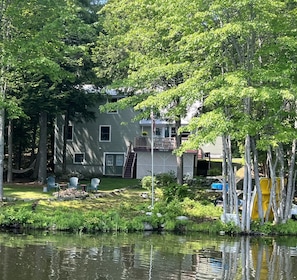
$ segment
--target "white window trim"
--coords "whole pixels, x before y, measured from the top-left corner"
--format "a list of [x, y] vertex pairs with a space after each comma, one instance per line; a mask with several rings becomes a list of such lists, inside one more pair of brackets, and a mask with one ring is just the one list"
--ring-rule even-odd
[[[86, 162], [85, 157], [85, 153], [83, 152], [75, 152], [73, 155], [73, 164], [84, 164]], [[78, 154], [82, 154], [83, 156], [83, 161], [81, 162], [76, 162], [75, 159], [75, 155], [77, 155]]]
[[[111, 142], [111, 125], [100, 125], [99, 128], [99, 142]], [[101, 140], [101, 128], [104, 127], [109, 127], [109, 140]]]

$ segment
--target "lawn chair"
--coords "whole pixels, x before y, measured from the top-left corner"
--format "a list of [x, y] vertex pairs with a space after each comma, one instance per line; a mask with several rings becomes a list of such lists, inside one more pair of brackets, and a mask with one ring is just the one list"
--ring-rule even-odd
[[92, 178], [90, 183], [87, 187], [87, 191], [98, 191], [98, 187], [100, 183], [100, 179], [98, 178]]
[[55, 182], [55, 177], [51, 176], [50, 175], [47, 179], [47, 191], [51, 191], [52, 189], [56, 191], [59, 191], [60, 190], [60, 186], [59, 184]]
[[69, 180], [68, 184], [68, 188], [74, 189], [78, 189], [79, 185], [78, 180], [79, 182], [79, 178], [77, 177], [71, 177]]

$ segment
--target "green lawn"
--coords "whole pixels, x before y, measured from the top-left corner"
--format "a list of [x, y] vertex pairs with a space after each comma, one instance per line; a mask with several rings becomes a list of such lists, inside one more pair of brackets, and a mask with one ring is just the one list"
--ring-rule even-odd
[[[7, 197], [19, 199], [44, 199], [52, 197], [52, 192], [43, 192], [43, 186], [38, 184], [30, 183], [12, 183], [8, 184], [4, 184], [4, 197]], [[108, 191], [116, 189], [129, 188], [137, 189], [140, 185], [140, 180], [136, 179], [125, 179], [117, 177], [103, 177], [99, 186], [99, 191]], [[86, 180], [81, 180], [80, 183], [83, 184], [87, 184], [90, 182]], [[67, 183], [65, 182], [59, 182], [62, 183]]]

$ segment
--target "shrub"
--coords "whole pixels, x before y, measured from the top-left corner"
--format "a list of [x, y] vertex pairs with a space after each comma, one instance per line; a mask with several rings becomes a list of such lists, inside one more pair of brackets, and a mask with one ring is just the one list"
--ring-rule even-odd
[[192, 217], [203, 218], [217, 218], [221, 216], [222, 212], [222, 208], [217, 207], [212, 204], [205, 205], [198, 202], [189, 198], [185, 198], [183, 202], [182, 201], [181, 206], [184, 210], [186, 214]]
[[[148, 191], [151, 191], [152, 185], [152, 176], [144, 176], [141, 181], [141, 184], [142, 188]], [[154, 179], [154, 184], [156, 181], [154, 177]]]
[[155, 175], [156, 181], [156, 186], [161, 187], [167, 186], [175, 182], [176, 182], [176, 177], [174, 172], [172, 171], [171, 171], [167, 173], [160, 173]]
[[209, 170], [208, 171], [208, 176], [217, 176], [222, 174], [222, 170], [218, 168], [213, 168]]
[[163, 188], [163, 200], [167, 202], [168, 203], [175, 199], [182, 201], [182, 200], [190, 195], [189, 188], [187, 184], [180, 185], [176, 183], [170, 183], [170, 184], [164, 187]]
[[273, 230], [279, 234], [288, 235], [296, 235], [297, 229], [297, 225], [296, 221], [290, 219], [284, 224], [278, 224], [274, 226]]

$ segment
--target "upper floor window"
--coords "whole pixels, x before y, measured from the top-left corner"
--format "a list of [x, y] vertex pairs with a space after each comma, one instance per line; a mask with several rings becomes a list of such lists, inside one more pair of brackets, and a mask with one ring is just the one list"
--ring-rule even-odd
[[[73, 127], [72, 125], [68, 125], [66, 129], [66, 140], [73, 140]], [[65, 129], [65, 126], [62, 127]]]
[[101, 127], [100, 125], [99, 134], [99, 141], [102, 142], [110, 142], [111, 140], [111, 128], [110, 126], [106, 126], [102, 125]]
[[175, 127], [171, 127], [171, 137], [175, 137], [176, 135], [176, 128]]
[[[117, 99], [119, 98], [113, 97], [111, 99], [110, 98], [108, 102], [111, 103], [115, 103], [119, 100]], [[116, 109], [112, 110], [109, 110], [108, 113], [110, 114], [114, 114], [118, 113], [118, 110]]]
[[162, 132], [161, 128], [157, 127], [155, 129], [155, 135], [158, 136], [162, 136]]

